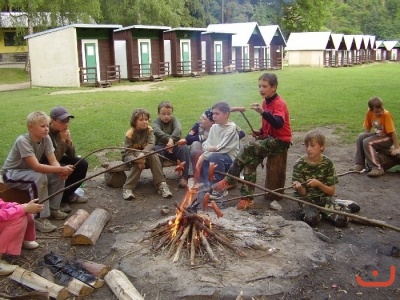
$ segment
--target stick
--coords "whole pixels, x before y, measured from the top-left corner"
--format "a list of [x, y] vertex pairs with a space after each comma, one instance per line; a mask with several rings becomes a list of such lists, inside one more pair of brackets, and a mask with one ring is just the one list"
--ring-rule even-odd
[[185, 229], [182, 235], [181, 235], [177, 250], [176, 251], [175, 255], [173, 259], [173, 262], [177, 262], [179, 259], [180, 254], [183, 246], [191, 228], [191, 225], [187, 225]]
[[199, 232], [199, 236], [200, 234], [201, 241], [203, 245], [206, 249], [207, 252], [210, 257], [211, 260], [216, 263], [219, 264], [220, 262], [217, 257], [216, 257], [203, 233], [200, 230]]
[[256, 133], [249, 121], [245, 115], [243, 111], [240, 111], [241, 115], [243, 116], [250, 128], [253, 133]]
[[196, 228], [196, 224], [197, 223], [193, 222], [192, 229], [191, 243], [190, 258], [191, 265], [195, 265], [195, 255], [196, 237], [196, 232], [197, 232]]
[[174, 145], [162, 148], [158, 150], [151, 152], [150, 152], [139, 158], [135, 158], [126, 162], [122, 162], [121, 164], [115, 166], [108, 169], [95, 174], [78, 181], [64, 188], [59, 190], [45, 198], [36, 203], [41, 204], [47, 201], [51, 198], [58, 194], [63, 192], [74, 186], [79, 185], [84, 182], [88, 180], [93, 178], [110, 171], [110, 170], [118, 168], [122, 166], [130, 163], [148, 156], [167, 150], [176, 146], [178, 145], [174, 143]]
[[359, 216], [354, 214], [348, 213], [342, 211], [338, 211], [323, 207], [314, 204], [306, 201], [302, 200], [283, 194], [281, 194], [263, 187], [251, 182], [244, 180], [240, 178], [224, 172], [215, 171], [223, 175], [230, 177], [239, 182], [253, 186], [264, 191], [299, 203], [313, 207], [326, 212], [333, 213], [350, 217], [350, 218], [355, 219], [361, 220], [370, 224], [382, 227], [390, 228], [391, 229], [400, 232], [400, 228], [381, 222], [383, 221], [378, 221], [372, 220], [368, 218]]

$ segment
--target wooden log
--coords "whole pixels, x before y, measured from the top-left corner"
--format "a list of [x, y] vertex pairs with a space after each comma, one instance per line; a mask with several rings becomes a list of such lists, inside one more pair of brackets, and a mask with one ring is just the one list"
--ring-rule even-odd
[[122, 272], [114, 269], [109, 272], [105, 277], [105, 280], [107, 284], [113, 292], [116, 297], [120, 300], [145, 300], [142, 296], [133, 285], [129, 280], [126, 275]]
[[382, 167], [385, 171], [399, 164], [400, 164], [400, 154], [396, 155], [397, 156], [392, 156], [390, 152], [390, 149], [383, 149], [385, 150], [380, 150], [377, 155], [379, 160]]
[[197, 231], [196, 228], [196, 224], [197, 223], [193, 222], [192, 229], [191, 243], [190, 258], [191, 265], [195, 265], [195, 261], [196, 243], [196, 235]]
[[48, 292], [38, 292], [34, 291], [36, 292], [30, 292], [15, 296], [10, 295], [3, 293], [0, 292], [0, 299], [15, 300], [33, 300], [31, 299], [38, 300], [49, 300], [50, 298], [48, 294]]
[[181, 235], [183, 231], [183, 229], [184, 228], [180, 227], [177, 233], [173, 239], [171, 241], [171, 245], [168, 252], [167, 257], [171, 257], [174, 252], [175, 252], [176, 246], [176, 242], [179, 238]]
[[110, 270], [110, 266], [98, 263], [91, 261], [81, 259], [77, 259], [77, 262], [81, 264], [86, 270], [95, 276], [99, 278], [103, 278]]
[[207, 252], [210, 257], [211, 260], [215, 263], [219, 264], [220, 262], [216, 256], [215, 257], [214, 253], [211, 248], [206, 238], [202, 232], [200, 230], [199, 232], [199, 236], [200, 234], [201, 241], [203, 245], [206, 249]]
[[[288, 151], [283, 152], [276, 155], [267, 156], [266, 172], [265, 187], [271, 190], [279, 189], [284, 187], [286, 178], [287, 157]], [[283, 199], [275, 194], [268, 193], [263, 197], [267, 200], [280, 200]], [[278, 192], [282, 194], [285, 192], [282, 190]]]
[[36, 291], [47, 291], [51, 297], [57, 300], [63, 300], [69, 298], [69, 294], [67, 290], [62, 286], [56, 284], [32, 272], [22, 268], [18, 267], [9, 277], [11, 279], [15, 281]]
[[186, 227], [181, 237], [178, 245], [177, 250], [173, 259], [173, 262], [177, 262], [179, 259], [180, 253], [187, 237], [189, 232], [191, 228], [191, 224], [187, 226]]
[[63, 235], [65, 237], [70, 237], [74, 235], [75, 233], [84, 222], [89, 216], [88, 212], [82, 209], [78, 209], [70, 218], [69, 217], [65, 223], [64, 222]]
[[[26, 203], [28, 203], [31, 199], [28, 191], [16, 189], [17, 188], [11, 188], [2, 182], [2, 178], [0, 183], [0, 198], [7, 202], [16, 202], [21, 204]], [[0, 178], [1, 178], [3, 177], [1, 175]]]
[[111, 217], [110, 213], [105, 210], [100, 208], [96, 208], [89, 216], [83, 224], [79, 228], [71, 238], [71, 245], [94, 245], [99, 237], [105, 225], [110, 218]]

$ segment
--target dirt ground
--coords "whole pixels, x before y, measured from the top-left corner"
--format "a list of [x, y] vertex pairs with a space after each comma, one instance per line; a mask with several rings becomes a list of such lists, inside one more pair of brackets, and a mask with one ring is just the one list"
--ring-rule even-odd
[[[66, 257], [78, 257], [110, 265], [127, 273], [131, 281], [146, 299], [236, 299], [239, 289], [244, 291], [245, 299], [400, 299], [400, 257], [392, 254], [392, 247], [400, 248], [400, 233], [395, 230], [350, 223], [347, 228], [337, 229], [324, 220], [315, 228], [310, 228], [303, 223], [297, 220], [297, 203], [287, 199], [279, 201], [282, 211], [274, 211], [269, 209], [270, 202], [261, 197], [257, 198], [255, 208], [233, 217], [246, 219], [275, 217], [274, 222], [290, 221], [293, 232], [304, 227], [311, 233], [320, 232], [330, 240], [324, 241], [311, 236], [309, 248], [319, 246], [323, 263], [316, 264], [314, 260], [310, 259], [308, 265], [294, 265], [294, 257], [306, 251], [303, 245], [299, 245], [298, 240], [285, 233], [278, 238], [284, 241], [285, 250], [293, 252], [293, 259], [285, 257], [283, 261], [273, 256], [260, 256], [258, 262], [253, 259], [244, 260], [244, 268], [254, 269], [255, 277], [268, 273], [269, 264], [273, 267], [280, 265], [287, 277], [277, 274], [267, 276], [258, 282], [258, 293], [246, 294], [252, 277], [245, 279], [239, 270], [224, 269], [234, 277], [237, 271], [235, 289], [227, 290], [231, 286], [229, 282], [219, 282], [214, 284], [220, 288], [209, 289], [216, 267], [207, 263], [198, 268], [191, 268], [186, 262], [175, 266], [161, 254], [151, 256], [142, 252], [147, 245], [138, 242], [150, 225], [175, 214], [174, 201], [180, 202], [184, 195], [184, 189], [177, 189], [178, 179], [172, 168], [164, 168], [166, 177], [174, 196], [165, 200], [155, 193], [149, 176], [143, 176], [135, 193], [139, 195], [139, 199], [132, 201], [123, 201], [120, 189], [111, 188], [105, 185], [102, 175], [86, 181], [85, 194], [89, 199], [89, 203], [72, 205], [74, 210], [81, 208], [90, 212], [98, 206], [111, 212], [112, 218], [106, 225], [95, 246], [71, 246], [69, 239], [61, 237], [63, 221], [54, 221], [59, 227], [58, 232], [47, 234], [38, 233], [38, 241], [42, 247], [32, 251], [23, 250], [21, 257], [7, 257], [9, 261], [31, 270], [35, 269], [45, 253], [52, 251]], [[387, 172], [383, 177], [371, 178], [364, 174], [349, 174], [340, 176], [337, 188], [337, 198], [355, 200], [361, 207], [360, 215], [400, 227], [399, 182], [399, 173]], [[353, 165], [354, 145], [343, 146], [339, 138], [332, 134], [333, 128], [321, 128], [327, 136], [327, 149], [325, 154], [333, 160], [339, 175], [347, 171]], [[201, 268], [210, 274], [207, 278], [203, 276], [199, 282], [204, 285], [204, 293], [197, 296], [182, 291], [191, 289], [182, 278], [182, 283], [171, 270], [181, 270], [184, 277], [196, 276]], [[286, 186], [290, 185], [292, 167], [297, 158], [305, 154], [302, 143], [303, 133], [295, 133], [293, 146], [289, 150]], [[364, 281], [385, 282], [390, 280], [390, 266], [395, 266], [395, 281], [387, 287], [363, 287], [356, 282], [356, 275], [360, 275]], [[0, 281], [0, 292], [11, 294], [19, 294], [28, 291], [4, 276]], [[117, 299], [106, 285], [84, 299]], [[224, 217], [226, 220], [233, 219], [232, 214], [236, 201], [230, 201]], [[260, 168], [257, 184], [264, 186], [265, 170]], [[160, 265], [171, 264], [170, 280]], [[284, 282], [285, 288], [271, 293], [272, 287]], [[227, 199], [239, 195], [239, 188], [230, 191]], [[221, 257], [226, 268], [232, 260], [231, 256]], [[157, 280], [152, 274], [160, 271], [164, 273], [164, 277]], [[160, 210], [167, 206], [170, 212], [167, 216], [162, 216]], [[133, 260], [141, 260], [141, 270], [136, 269], [137, 265]], [[253, 255], [251, 249], [243, 247], [243, 251]], [[372, 276], [374, 270], [380, 271], [377, 277]], [[180, 292], [173, 293], [181, 283]], [[292, 189], [286, 189], [287, 195], [291, 195]], [[91, 174], [101, 171], [99, 166]]]

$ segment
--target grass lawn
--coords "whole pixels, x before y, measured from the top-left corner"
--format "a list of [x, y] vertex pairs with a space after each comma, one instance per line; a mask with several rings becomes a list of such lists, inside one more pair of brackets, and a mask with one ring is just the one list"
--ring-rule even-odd
[[0, 84], [10, 84], [24, 82], [29, 82], [30, 80], [29, 73], [24, 70], [25, 69], [17, 68], [0, 68]]
[[[1, 108], [3, 113], [0, 122], [0, 136], [2, 144], [0, 151], [0, 165], [4, 161], [14, 141], [19, 134], [26, 132], [25, 118], [31, 111], [41, 110], [49, 113], [52, 107], [59, 105], [66, 106], [75, 117], [70, 127], [79, 154], [84, 155], [96, 149], [109, 146], [122, 146], [125, 132], [129, 129], [130, 116], [133, 109], [141, 107], [149, 109], [152, 118], [157, 117], [157, 106], [161, 100], [171, 101], [175, 107], [174, 113], [182, 123], [184, 137], [198, 119], [202, 112], [218, 100], [228, 101], [231, 106], [244, 106], [248, 108], [252, 102], [262, 102], [258, 92], [258, 78], [263, 72], [252, 72], [222, 75], [204, 76], [200, 78], [172, 78], [155, 84], [151, 90], [146, 92], [112, 91], [105, 89], [100, 92], [51, 95], [52, 92], [62, 90], [54, 88], [34, 88], [27, 90], [0, 93]], [[315, 127], [329, 126], [335, 128], [337, 134], [341, 135], [344, 143], [353, 143], [359, 132], [363, 131], [362, 123], [366, 112], [368, 99], [373, 96], [379, 96], [384, 100], [385, 108], [391, 112], [395, 120], [396, 127], [400, 128], [399, 118], [400, 114], [399, 96], [400, 92], [399, 77], [400, 65], [392, 63], [378, 63], [348, 68], [286, 68], [275, 72], [279, 81], [278, 92], [287, 102], [290, 112], [293, 131], [306, 131]], [[260, 115], [249, 109], [246, 114], [254, 128], [260, 128]], [[233, 113], [230, 118], [247, 132], [251, 131], [239, 113]], [[89, 160], [92, 168], [98, 167], [99, 162], [93, 154]], [[140, 85], [149, 83], [124, 83], [131, 85]], [[6, 76], [0, 68], [0, 78]]]

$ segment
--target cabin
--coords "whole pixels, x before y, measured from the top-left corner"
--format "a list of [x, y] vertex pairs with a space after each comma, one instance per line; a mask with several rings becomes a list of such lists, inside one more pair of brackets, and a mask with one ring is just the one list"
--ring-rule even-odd
[[202, 49], [202, 33], [206, 32], [206, 28], [181, 27], [177, 28], [174, 28], [164, 31], [163, 38], [164, 36], [164, 62], [170, 66], [170, 71], [172, 76], [180, 77], [185, 76], [198, 76], [206, 71], [206, 65]]
[[353, 59], [354, 64], [361, 64], [365, 63], [364, 58], [365, 58], [364, 55], [366, 48], [364, 41], [364, 36], [362, 35], [353, 35], [355, 41], [356, 49], [354, 53], [354, 61]]
[[354, 66], [355, 56], [354, 54], [356, 50], [356, 46], [355, 42], [354, 37], [353, 35], [344, 35], [344, 38], [346, 50], [344, 51], [344, 55], [343, 66]]
[[257, 22], [249, 22], [245, 23], [236, 23], [214, 24], [207, 25], [207, 32], [214, 31], [231, 33], [235, 33], [232, 37], [232, 42], [231, 63], [237, 72], [245, 72], [257, 70], [265, 63], [265, 59], [261, 57], [259, 47], [266, 47], [266, 45]]
[[154, 80], [159, 79], [163, 76], [168, 76], [170, 73], [170, 65], [164, 61], [164, 42], [163, 35], [164, 31], [172, 29], [166, 26], [132, 25], [132, 26], [124, 27], [114, 30], [115, 63], [120, 66], [122, 79], [128, 79], [131, 81]]
[[329, 57], [329, 51], [335, 48], [332, 39], [331, 32], [292, 32], [289, 37], [287, 43], [286, 49], [287, 53], [288, 65], [291, 66], [299, 66], [322, 67], [329, 66], [328, 62], [326, 58]]
[[400, 43], [397, 41], [383, 41], [380, 45], [378, 49], [381, 49], [381, 55], [382, 61], [392, 61], [396, 62], [400, 60]]
[[[284, 49], [286, 46], [286, 42], [284, 37], [278, 25], [270, 25], [266, 26], [259, 26], [262, 35], [266, 46], [254, 47], [259, 49], [259, 55], [258, 53], [259, 63], [260, 69], [282, 69], [282, 65], [283, 59]], [[255, 61], [256, 59], [256, 52], [255, 50]]]
[[344, 66], [344, 53], [346, 50], [346, 44], [344, 38], [344, 34], [335, 34], [331, 34], [334, 47], [331, 51], [327, 51], [327, 58], [328, 60], [327, 65], [331, 67], [340, 67]]
[[73, 24], [52, 29], [25, 36], [28, 44], [30, 59], [30, 73], [32, 86], [50, 87], [78, 87], [85, 85], [102, 86], [103, 82], [108, 83], [119, 79], [119, 71], [115, 63], [113, 36], [113, 31], [118, 28], [122, 27], [121, 25], [79, 24]]

